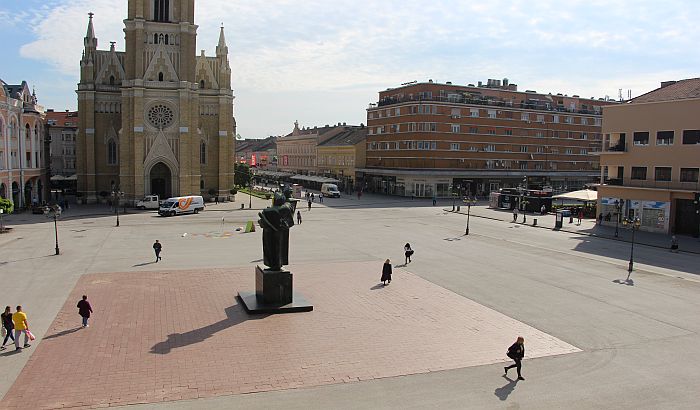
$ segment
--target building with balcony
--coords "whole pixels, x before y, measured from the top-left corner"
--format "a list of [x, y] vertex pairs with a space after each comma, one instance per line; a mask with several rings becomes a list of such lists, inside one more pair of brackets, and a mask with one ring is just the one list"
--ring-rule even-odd
[[12, 200], [16, 209], [29, 206], [33, 203], [39, 203], [47, 199], [47, 170], [45, 164], [45, 155], [44, 108], [38, 104], [36, 94], [32, 92], [25, 81], [16, 85], [11, 85], [0, 80], [0, 197]]
[[695, 203], [696, 193], [700, 192], [699, 174], [700, 168], [700, 88], [700, 78], [663, 82], [660, 88], [633, 99], [629, 103], [605, 107], [603, 111], [603, 149], [600, 154], [601, 174], [601, 184], [599, 188], [598, 212], [604, 214], [604, 223], [615, 225], [616, 217], [639, 217], [642, 225], [640, 229], [653, 232], [698, 235], [700, 220]]
[[278, 168], [281, 171], [304, 175], [318, 175], [317, 156], [317, 146], [322, 143], [343, 131], [345, 124], [334, 126], [327, 125], [323, 127], [305, 127], [300, 129], [298, 122], [295, 122], [293, 131], [285, 136], [278, 138], [276, 142], [277, 146]]
[[71, 177], [76, 174], [76, 142], [78, 130], [78, 122], [79, 120], [77, 111], [55, 111], [49, 108], [46, 113], [46, 127], [49, 144], [50, 170], [52, 176]]
[[319, 144], [317, 150], [317, 157], [318, 171], [320, 175], [338, 180], [340, 189], [344, 191], [351, 191], [355, 189], [356, 177], [357, 168], [365, 168], [366, 144], [367, 128], [363, 125], [360, 126], [344, 126], [342, 131], [331, 138]]
[[380, 92], [378, 102], [370, 104], [366, 114], [368, 127], [366, 167], [357, 171], [363, 176], [365, 187], [371, 191], [397, 195], [424, 197], [449, 196], [455, 187], [464, 187], [473, 195], [485, 196], [499, 188], [516, 187], [527, 177], [530, 186], [551, 186], [556, 190], [575, 190], [598, 180], [598, 157], [594, 154], [600, 150], [602, 106], [616, 103], [605, 99], [582, 98], [575, 96], [544, 94], [533, 91], [518, 91], [517, 86], [506, 79], [465, 86], [432, 82], [407, 84]]

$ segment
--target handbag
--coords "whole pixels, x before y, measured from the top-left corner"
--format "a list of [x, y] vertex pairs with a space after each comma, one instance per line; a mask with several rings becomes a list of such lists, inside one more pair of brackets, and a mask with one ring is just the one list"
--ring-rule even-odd
[[30, 341], [32, 341], [36, 339], [34, 335], [31, 333], [29, 329], [26, 329], [25, 331]]

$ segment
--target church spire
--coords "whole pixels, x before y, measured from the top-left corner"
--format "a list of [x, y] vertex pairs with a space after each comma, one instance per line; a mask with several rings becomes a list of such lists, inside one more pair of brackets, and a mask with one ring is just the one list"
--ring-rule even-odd
[[[93, 24], [93, 17], [94, 13], [88, 13], [89, 17], [89, 21], [86, 35], [84, 39], [84, 43], [85, 49], [89, 51], [93, 51], [97, 49], [97, 39], [95, 36]], [[90, 54], [92, 53], [87, 53]]]
[[227, 47], [224, 33], [224, 29], [223, 22], [220, 29], [220, 31], [219, 40], [216, 49], [217, 56], [227, 56], [228, 54], [228, 47]]

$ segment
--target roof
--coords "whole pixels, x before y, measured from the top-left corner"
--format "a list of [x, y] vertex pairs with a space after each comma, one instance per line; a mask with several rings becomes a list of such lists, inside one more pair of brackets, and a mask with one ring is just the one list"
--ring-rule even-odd
[[79, 118], [78, 117], [78, 111], [61, 111], [57, 112], [48, 110], [46, 113], [46, 121], [48, 125], [58, 127], [77, 127]]
[[695, 98], [700, 98], [700, 78], [691, 78], [673, 82], [668, 82], [662, 83], [662, 86], [645, 94], [643, 94], [631, 100], [631, 103], [642, 103], [668, 101]]
[[276, 144], [276, 137], [272, 136], [262, 139], [250, 139], [240, 140], [236, 142], [236, 152], [257, 151], [266, 151], [275, 148]]
[[365, 140], [367, 136], [367, 127], [346, 126], [343, 131], [334, 136], [327, 140], [319, 144], [319, 146], [353, 146]]

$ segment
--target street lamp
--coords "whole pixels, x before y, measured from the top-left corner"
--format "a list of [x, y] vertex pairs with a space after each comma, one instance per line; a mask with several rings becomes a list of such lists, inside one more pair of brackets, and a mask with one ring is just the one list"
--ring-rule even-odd
[[614, 237], [617, 238], [619, 235], [619, 231], [618, 227], [620, 219], [621, 212], [623, 204], [620, 200], [616, 199], [615, 202], [615, 207], [616, 211], [615, 218], [616, 218], [615, 223], [616, 221]]
[[119, 210], [120, 200], [122, 196], [123, 198], [124, 193], [120, 191], [113, 191], [112, 194], [114, 198], [116, 201], [116, 227], [120, 226], [119, 214]]
[[469, 235], [469, 230], [470, 210], [471, 206], [476, 205], [476, 199], [468, 198], [470, 197], [465, 197], [463, 201], [467, 206], [468, 208], [467, 219], [466, 226], [465, 235]]
[[635, 238], [635, 231], [639, 230], [641, 223], [640, 219], [638, 217], [634, 218], [624, 218], [622, 221], [623, 226], [629, 226], [632, 232], [631, 250], [629, 263], [628, 268], [628, 275], [627, 280], [629, 281], [630, 276], [633, 270], [633, 261]]
[[57, 225], [57, 220], [59, 216], [60, 218], [61, 213], [61, 209], [59, 205], [48, 206], [44, 207], [44, 213], [48, 218], [53, 218], [54, 222], [55, 234], [55, 255], [59, 255], [60, 253], [58, 240]]

